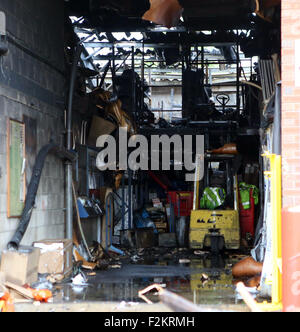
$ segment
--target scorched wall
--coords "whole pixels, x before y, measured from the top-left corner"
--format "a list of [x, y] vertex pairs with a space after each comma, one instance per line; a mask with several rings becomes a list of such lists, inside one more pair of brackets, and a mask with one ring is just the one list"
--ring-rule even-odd
[[[26, 160], [26, 182], [30, 181], [31, 171], [37, 154], [41, 147], [48, 143], [51, 137], [57, 143], [61, 143], [62, 139], [64, 120], [64, 92], [65, 88], [63, 42], [64, 38], [64, 19], [63, 0], [0, 0], [0, 10], [6, 14], [9, 53], [0, 60], [1, 65], [0, 72], [0, 251], [5, 247], [16, 229], [19, 222], [19, 218], [7, 218], [7, 211], [7, 119], [13, 119], [23, 122], [25, 117], [37, 125], [31, 128], [27, 127], [31, 134], [30, 149], [27, 145]], [[46, 238], [59, 238], [64, 237], [64, 169], [61, 161], [49, 155], [44, 168], [36, 201], [36, 206], [33, 213], [30, 225], [21, 244], [30, 245], [33, 241]]]

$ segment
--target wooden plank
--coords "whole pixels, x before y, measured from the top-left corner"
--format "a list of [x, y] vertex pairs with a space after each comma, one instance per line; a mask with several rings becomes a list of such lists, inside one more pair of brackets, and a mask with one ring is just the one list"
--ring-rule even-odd
[[14, 284], [10, 282], [5, 282], [5, 285], [7, 288], [15, 290], [15, 291], [26, 298], [30, 299], [34, 299], [34, 297], [32, 291], [25, 288], [21, 286]]
[[26, 158], [25, 149], [25, 127], [24, 123], [10, 119], [7, 122], [7, 167], [8, 177], [7, 206], [7, 210], [8, 218], [20, 217], [22, 213], [24, 206], [26, 190], [25, 169], [25, 162]]

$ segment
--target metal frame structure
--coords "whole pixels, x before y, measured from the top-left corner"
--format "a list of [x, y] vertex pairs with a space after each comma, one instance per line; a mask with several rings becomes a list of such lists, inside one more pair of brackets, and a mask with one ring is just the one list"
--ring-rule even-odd
[[[78, 28], [74, 23], [75, 31], [78, 35], [83, 34], [79, 42], [85, 50], [84, 54], [80, 59], [85, 63], [92, 64], [92, 68], [98, 68], [101, 87], [111, 71], [111, 78], [113, 83], [116, 75], [123, 65], [127, 64], [135, 71], [140, 71], [143, 90], [146, 71], [150, 71], [155, 70], [160, 73], [160, 69], [169, 72], [176, 69], [176, 73], [183, 73], [185, 68], [200, 67], [207, 73], [210, 65], [222, 65], [236, 64], [236, 81], [231, 85], [236, 85], [237, 98], [236, 109], [240, 111], [241, 104], [240, 97], [242, 85], [240, 81], [240, 75], [241, 61], [245, 61], [240, 56], [238, 38], [239, 36], [237, 31], [236, 40], [222, 42], [221, 40], [210, 42], [189, 41], [182, 43], [154, 43], [136, 39], [124, 41], [102, 41], [105, 39], [95, 30]], [[212, 130], [214, 134], [224, 134], [230, 137], [236, 133], [238, 128], [237, 122], [216, 122], [194, 121], [191, 128], [149, 129], [144, 128], [140, 131], [145, 135], [158, 134], [196, 134], [203, 133], [206, 138], [207, 145]], [[127, 183], [129, 199], [128, 204], [126, 204], [124, 195], [125, 189], [125, 180], [123, 175], [122, 184], [121, 211], [122, 211], [122, 226], [124, 229], [125, 221], [125, 214], [128, 214], [129, 226], [133, 227], [133, 219], [132, 194], [134, 190], [137, 198], [140, 202], [144, 201], [144, 188], [142, 188], [141, 183], [136, 183], [133, 174], [129, 170]], [[177, 66], [173, 65], [167, 68], [160, 68], [165, 59], [154, 57], [152, 55], [155, 49], [169, 49], [176, 48], [182, 51], [188, 49], [188, 56], [185, 57], [183, 51]], [[232, 61], [228, 61], [223, 58], [215, 59], [221, 54], [210, 54], [206, 52], [207, 47], [223, 47], [226, 46], [236, 46], [236, 60]], [[132, 113], [136, 124], [139, 127], [141, 123], [139, 115], [141, 107], [147, 97], [142, 93], [142, 100], [137, 99], [135, 87], [135, 78], [132, 81]], [[185, 40], [184, 34], [188, 32], [184, 29], [155, 29], [150, 32], [172, 32], [179, 33], [180, 41]], [[112, 53], [105, 55], [99, 55], [100, 51], [106, 48], [110, 48]], [[205, 83], [205, 87], [212, 87], [208, 78]], [[94, 64], [100, 61], [104, 62], [102, 68]], [[167, 86], [177, 87], [183, 85], [175, 84], [171, 84]], [[114, 84], [111, 85], [112, 89], [116, 93]], [[91, 52], [87, 51], [88, 47], [94, 50]], [[122, 50], [129, 49], [125, 52], [120, 52], [120, 47]], [[146, 53], [146, 49], [151, 51]], [[148, 87], [153, 87], [150, 83]], [[211, 128], [212, 124], [216, 128]], [[156, 87], [160, 85], [152, 85]]]

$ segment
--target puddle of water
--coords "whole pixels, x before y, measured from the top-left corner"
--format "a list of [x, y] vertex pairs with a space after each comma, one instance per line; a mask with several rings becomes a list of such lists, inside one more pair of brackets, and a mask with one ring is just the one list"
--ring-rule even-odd
[[[200, 258], [196, 257], [190, 258], [190, 263], [182, 264], [178, 264], [178, 257], [167, 259], [163, 257], [156, 259], [146, 258], [141, 262], [134, 264], [124, 264], [121, 269], [105, 271], [97, 271], [96, 277], [89, 277], [89, 286], [85, 287], [74, 287], [70, 284], [66, 284], [58, 286], [54, 299], [54, 303], [69, 302], [95, 301], [108, 302], [134, 302], [143, 303], [144, 301], [137, 296], [139, 291], [154, 283], [165, 284], [166, 289], [179, 295], [187, 299], [196, 304], [209, 305], [215, 305], [226, 304], [231, 305], [243, 303], [237, 300], [231, 270], [231, 266], [239, 260], [228, 256], [205, 256]], [[148, 297], [153, 303], [159, 302], [159, 298], [151, 293]], [[207, 275], [208, 280], [204, 280]]]

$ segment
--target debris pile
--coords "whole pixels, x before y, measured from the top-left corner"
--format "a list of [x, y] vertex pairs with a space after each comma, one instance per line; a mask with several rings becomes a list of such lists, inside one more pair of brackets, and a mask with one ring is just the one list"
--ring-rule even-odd
[[32, 288], [27, 284], [20, 286], [11, 282], [7, 281], [3, 273], [1, 273], [0, 282], [0, 312], [15, 312], [15, 304], [20, 303], [34, 303], [38, 302], [41, 303], [45, 303], [50, 302], [53, 298], [52, 290], [46, 289]]

